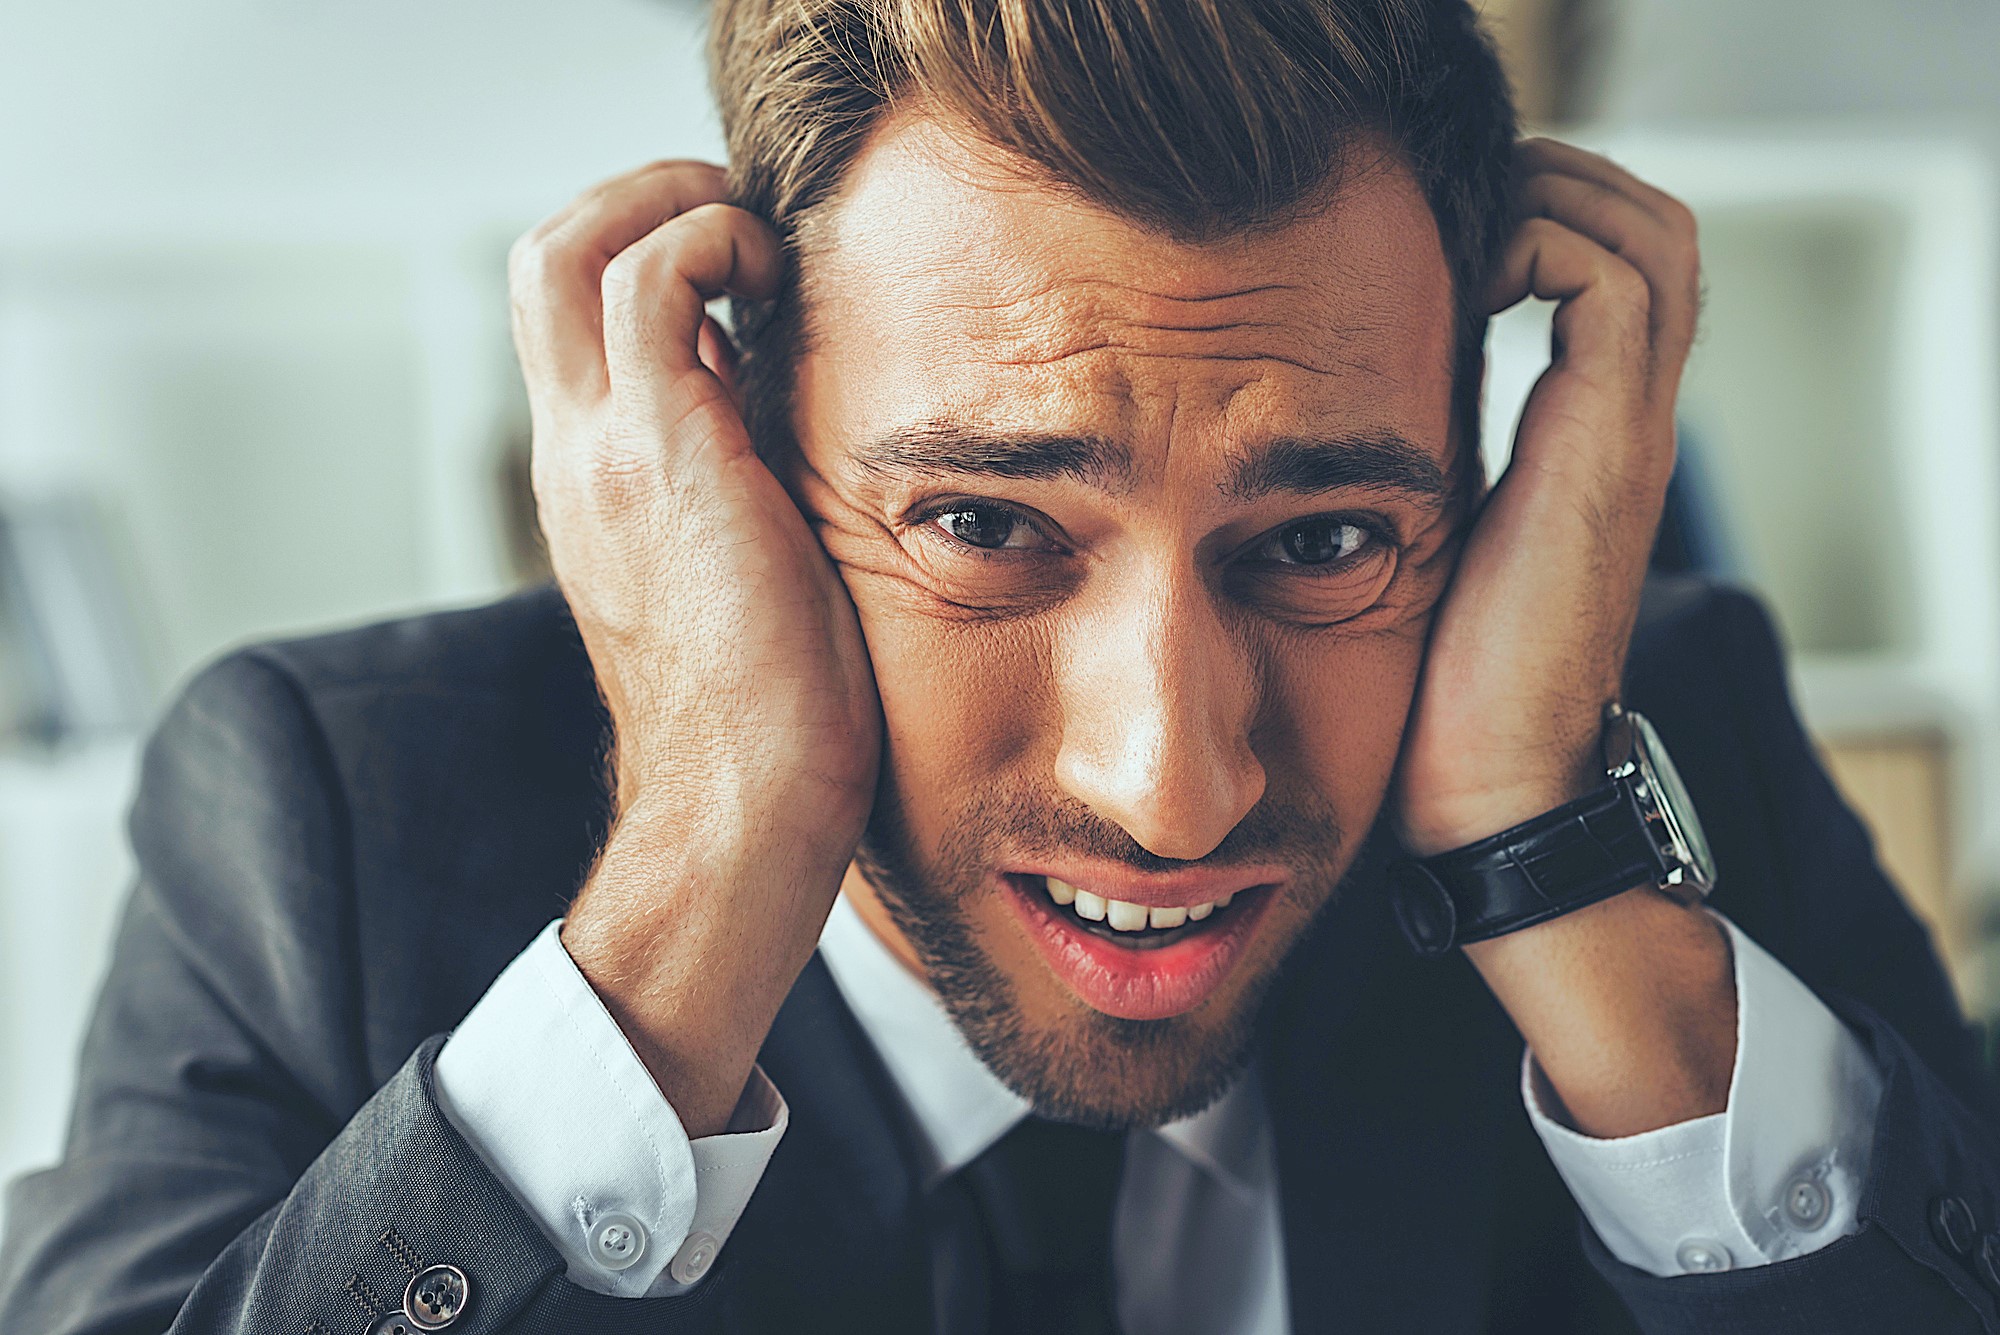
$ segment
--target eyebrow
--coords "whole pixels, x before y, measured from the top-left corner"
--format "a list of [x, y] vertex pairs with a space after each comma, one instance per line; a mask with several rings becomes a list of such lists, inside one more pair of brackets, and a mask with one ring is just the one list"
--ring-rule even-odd
[[1441, 466], [1427, 451], [1391, 431], [1358, 436], [1317, 439], [1282, 439], [1266, 445], [1235, 461], [1224, 490], [1236, 500], [1255, 500], [1276, 492], [1308, 496], [1338, 490], [1398, 492], [1420, 499], [1441, 499], [1449, 494], [1452, 483]]
[[[869, 475], [905, 477], [940, 473], [1025, 480], [1069, 479], [1106, 489], [1129, 485], [1136, 470], [1131, 453], [1124, 445], [1101, 437], [1028, 433], [999, 435], [959, 424], [934, 422], [897, 430], [854, 451], [851, 461]], [[1234, 499], [1251, 502], [1277, 492], [1307, 496], [1342, 490], [1398, 492], [1420, 499], [1442, 498], [1450, 493], [1450, 479], [1428, 452], [1391, 431], [1318, 439], [1286, 438], [1262, 446], [1232, 462], [1222, 490]]]
[[1129, 482], [1134, 471], [1130, 451], [1116, 442], [1097, 437], [1034, 433], [998, 435], [953, 423], [928, 423], [899, 430], [858, 449], [851, 458], [858, 467], [874, 476], [946, 473], [1025, 480], [1049, 480], [1066, 477], [1099, 488]]

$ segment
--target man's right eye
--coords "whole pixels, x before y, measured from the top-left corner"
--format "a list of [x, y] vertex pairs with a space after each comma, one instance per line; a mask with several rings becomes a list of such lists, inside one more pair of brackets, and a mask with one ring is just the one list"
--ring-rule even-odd
[[1046, 545], [1028, 520], [1016, 511], [995, 505], [958, 504], [934, 513], [930, 520], [950, 537], [968, 546], [985, 550], [1032, 549]]

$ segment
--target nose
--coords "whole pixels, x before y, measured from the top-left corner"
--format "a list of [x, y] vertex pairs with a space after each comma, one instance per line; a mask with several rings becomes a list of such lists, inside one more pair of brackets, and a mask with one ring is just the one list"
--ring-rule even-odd
[[1224, 622], [1204, 585], [1191, 572], [1187, 578], [1160, 577], [1148, 587], [1127, 590], [1096, 608], [1058, 653], [1058, 694], [1063, 715], [1055, 778], [1064, 791], [1125, 830], [1139, 844], [1159, 857], [1191, 861], [1211, 853], [1263, 795], [1267, 777], [1250, 744], [1259, 691], [1255, 663]]

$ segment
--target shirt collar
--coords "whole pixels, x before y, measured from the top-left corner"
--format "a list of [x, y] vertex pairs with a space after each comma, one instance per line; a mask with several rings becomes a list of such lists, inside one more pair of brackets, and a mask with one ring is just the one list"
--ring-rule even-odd
[[[997, 1078], [970, 1048], [939, 998], [880, 941], [843, 894], [837, 898], [819, 942], [820, 953], [842, 995], [876, 1049], [909, 1108], [931, 1155], [929, 1183], [933, 1184], [971, 1162], [1028, 1115], [1031, 1105]], [[1203, 1112], [1163, 1125], [1151, 1133], [1219, 1180], [1244, 1192], [1261, 1189], [1268, 1171], [1268, 1127], [1255, 1065]]]

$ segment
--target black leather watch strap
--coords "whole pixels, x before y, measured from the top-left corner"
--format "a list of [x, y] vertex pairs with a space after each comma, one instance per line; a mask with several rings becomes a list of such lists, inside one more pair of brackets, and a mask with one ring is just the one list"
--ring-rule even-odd
[[1614, 779], [1592, 793], [1474, 844], [1427, 859], [1401, 859], [1391, 867], [1393, 906], [1404, 933], [1419, 956], [1443, 955], [1455, 946], [1508, 934], [1633, 888], [1660, 882], [1667, 869], [1629, 779]]

